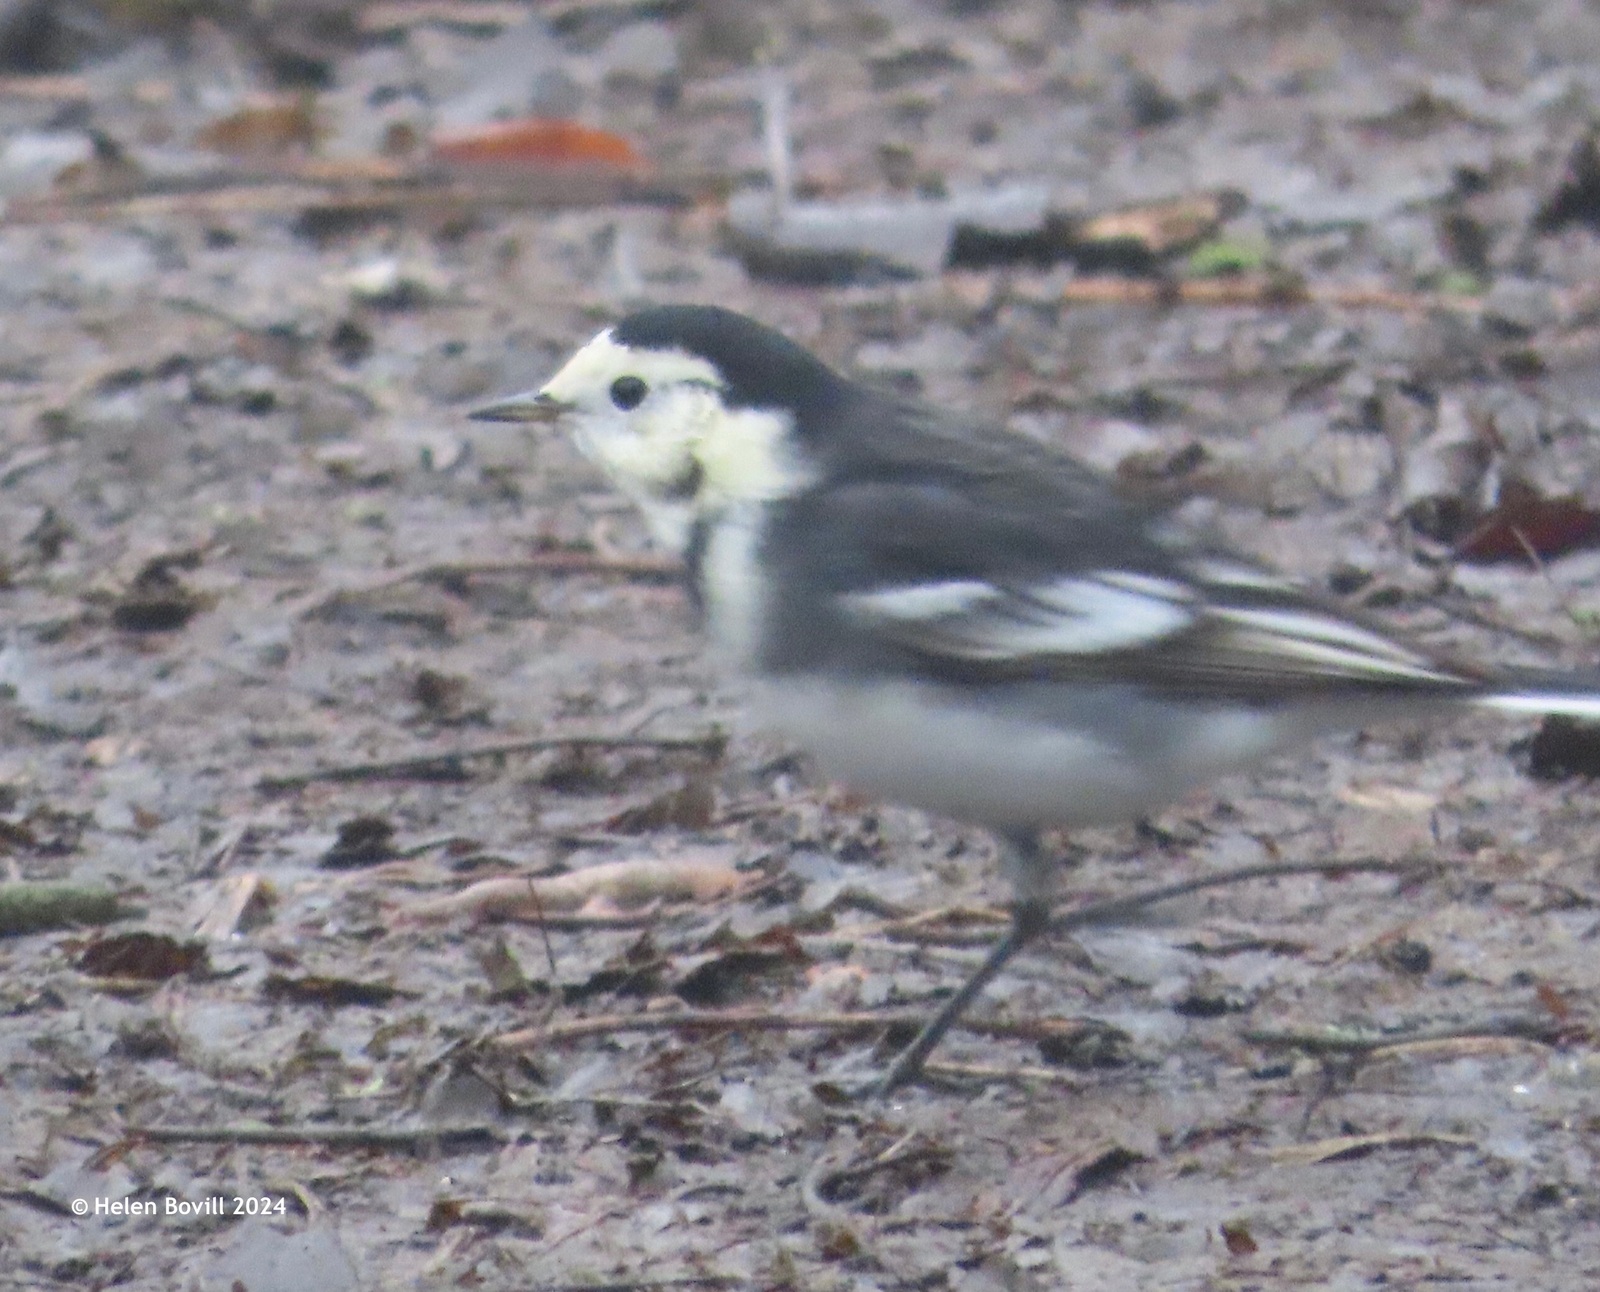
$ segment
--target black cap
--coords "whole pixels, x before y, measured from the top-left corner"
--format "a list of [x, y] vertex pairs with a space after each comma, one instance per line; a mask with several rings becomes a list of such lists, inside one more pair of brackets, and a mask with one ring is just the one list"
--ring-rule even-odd
[[733, 407], [791, 410], [803, 436], [811, 419], [825, 413], [851, 394], [852, 385], [814, 356], [778, 332], [728, 309], [703, 305], [672, 305], [652, 308], [630, 315], [614, 326], [612, 336], [617, 343], [636, 349], [679, 350], [707, 359], [717, 370], [726, 386], [725, 399]]

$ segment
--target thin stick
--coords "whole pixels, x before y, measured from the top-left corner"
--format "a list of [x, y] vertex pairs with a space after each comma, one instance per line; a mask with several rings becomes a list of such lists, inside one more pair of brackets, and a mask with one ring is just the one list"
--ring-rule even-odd
[[1547, 1046], [1559, 1039], [1562, 1029], [1556, 1021], [1547, 1017], [1511, 1015], [1455, 1025], [1424, 1027], [1405, 1032], [1379, 1032], [1348, 1029], [1253, 1029], [1242, 1032], [1242, 1039], [1253, 1044], [1274, 1048], [1298, 1049], [1312, 1055], [1374, 1055], [1387, 1050], [1411, 1046], [1480, 1039], [1532, 1041]]
[[1186, 305], [1201, 307], [1283, 307], [1316, 303], [1336, 308], [1385, 310], [1402, 313], [1424, 313], [1437, 310], [1471, 314], [1482, 309], [1482, 298], [1413, 293], [1377, 285], [1313, 285], [1268, 273], [1215, 278], [1156, 281], [1107, 276], [1076, 278], [1062, 286], [1062, 299], [1068, 304]]
[[297, 613], [313, 619], [333, 607], [371, 597], [409, 583], [458, 584], [477, 578], [508, 577], [532, 575], [595, 575], [654, 581], [680, 579], [684, 570], [680, 561], [646, 555], [632, 556], [570, 550], [553, 550], [514, 560], [459, 561], [437, 562], [398, 571], [361, 587], [336, 589], [322, 594]]
[[592, 735], [548, 736], [370, 762], [337, 765], [307, 772], [264, 776], [256, 783], [259, 789], [267, 791], [298, 789], [319, 782], [336, 782], [391, 778], [436, 777], [460, 772], [460, 764], [469, 760], [498, 758], [561, 749], [612, 750], [642, 748], [669, 751], [698, 751], [712, 758], [720, 755], [727, 743], [726, 733], [714, 731], [699, 736], [667, 737]]
[[886, 1014], [863, 1011], [808, 1014], [793, 1014], [757, 1009], [702, 1010], [687, 1009], [649, 1013], [604, 1015], [536, 1028], [519, 1029], [490, 1039], [488, 1044], [497, 1050], [523, 1050], [580, 1039], [631, 1032], [662, 1032], [682, 1029], [756, 1031], [855, 1031], [916, 1024], [921, 1020], [915, 1013]]
[[1286, 863], [1270, 863], [1240, 868], [1093, 903], [1052, 918], [1047, 930], [1052, 935], [1101, 924], [1111, 924], [1148, 906], [1218, 887], [1256, 880], [1314, 874], [1373, 873], [1421, 873], [1438, 868], [1433, 862], [1363, 858], [1355, 859]]
[[644, 555], [634, 556], [556, 549], [515, 560], [441, 562], [422, 567], [384, 581], [380, 588], [411, 580], [438, 583], [447, 583], [475, 577], [505, 577], [526, 574], [602, 574], [645, 579], [663, 579], [680, 577], [684, 568], [679, 560]]
[[[921, 1025], [925, 1017], [913, 1012], [877, 1013], [866, 1011], [797, 1014], [755, 1009], [706, 1010], [687, 1009], [650, 1013], [605, 1015], [505, 1033], [488, 1041], [495, 1050], [518, 1051], [594, 1037], [628, 1033], [688, 1030], [748, 1031], [822, 1031], [845, 1032]], [[1431, 863], [1360, 859], [1335, 861], [1263, 864], [1213, 875], [1090, 904], [1053, 919], [1048, 931], [1059, 932], [1112, 922], [1149, 905], [1228, 884], [1259, 879], [1321, 873], [1403, 873], [1433, 869]], [[952, 1024], [962, 1030], [985, 1036], [1035, 1040], [1062, 1035], [1061, 1020], [1004, 1023], [993, 1019], [962, 1019]]]
[[494, 1147], [504, 1142], [505, 1134], [491, 1125], [410, 1128], [346, 1126], [181, 1125], [128, 1127], [124, 1138], [155, 1143], [183, 1143], [253, 1145], [306, 1145], [343, 1149], [400, 1149], [408, 1151], [441, 1151]]
[[[704, 1010], [688, 1009], [646, 1013], [603, 1015], [510, 1032], [489, 1039], [487, 1045], [498, 1051], [517, 1051], [599, 1036], [684, 1030], [749, 1031], [799, 1031], [850, 1032], [920, 1026], [924, 1016], [913, 1012], [842, 1011], [810, 1014], [796, 1014], [756, 1009]], [[960, 1021], [961, 1029], [987, 1037], [1038, 1041], [1058, 1038], [1077, 1029], [1078, 1022], [1058, 1019], [1034, 1019], [1011, 1022], [982, 1018]]]
[[1012, 1067], [1001, 1065], [947, 1061], [930, 1061], [924, 1064], [924, 1071], [933, 1076], [957, 1079], [990, 1081], [995, 1080], [1023, 1083], [1036, 1082], [1065, 1086], [1075, 1090], [1082, 1090], [1087, 1083], [1082, 1073], [1064, 1069], [1035, 1066]]

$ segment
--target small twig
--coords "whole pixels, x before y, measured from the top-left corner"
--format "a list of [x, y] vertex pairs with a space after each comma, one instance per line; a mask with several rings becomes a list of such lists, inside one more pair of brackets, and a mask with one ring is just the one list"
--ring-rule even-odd
[[988, 1081], [1004, 1080], [1022, 1083], [1033, 1082], [1054, 1084], [1077, 1090], [1083, 1089], [1086, 1083], [1081, 1073], [1069, 1069], [1034, 1066], [1014, 1066], [930, 1060], [925, 1063], [923, 1070], [931, 1076]]
[[555, 1043], [630, 1032], [656, 1032], [680, 1030], [791, 1031], [804, 1030], [839, 1031], [873, 1030], [898, 1025], [915, 1026], [921, 1019], [912, 1013], [884, 1014], [863, 1011], [810, 1014], [794, 1014], [755, 1009], [704, 1010], [688, 1009], [646, 1013], [603, 1015], [540, 1027], [520, 1029], [489, 1039], [488, 1044], [498, 1050], [524, 1050]]
[[565, 1108], [598, 1106], [624, 1108], [655, 1113], [671, 1113], [701, 1115], [711, 1111], [706, 1106], [687, 1099], [665, 1099], [596, 1092], [575, 1096], [543, 1096], [509, 1099], [505, 1110], [511, 1114], [531, 1114]]
[[39, 102], [76, 101], [90, 98], [90, 83], [87, 77], [67, 75], [0, 75], [0, 97]]
[[793, 187], [793, 167], [790, 119], [790, 91], [788, 82], [782, 71], [774, 67], [767, 67], [763, 72], [760, 89], [760, 101], [764, 147], [776, 214], [781, 218], [792, 203]]
[[512, 561], [459, 562], [437, 563], [412, 572], [405, 577], [425, 582], [446, 583], [480, 577], [503, 577], [527, 574], [606, 574], [645, 579], [679, 578], [683, 571], [682, 563], [675, 559], [644, 555], [634, 556], [566, 549], [555, 549]]
[[656, 737], [633, 735], [592, 735], [548, 736], [370, 762], [339, 765], [307, 772], [264, 776], [256, 783], [260, 790], [275, 791], [302, 788], [313, 783], [413, 777], [430, 778], [464, 775], [460, 765], [468, 760], [490, 759], [562, 749], [612, 750], [642, 748], [669, 751], [694, 751], [718, 758], [727, 745], [727, 735], [717, 729], [700, 736]]
[[1435, 869], [1436, 863], [1364, 858], [1292, 863], [1268, 863], [1231, 870], [1088, 904], [1052, 918], [1048, 933], [1058, 935], [1077, 929], [1114, 923], [1149, 906], [1214, 888], [1261, 879], [1315, 874], [1370, 873], [1419, 873]]
[[525, 5], [504, 0], [391, 0], [361, 7], [356, 23], [362, 34], [391, 35], [414, 26], [429, 24], [455, 24], [464, 26], [501, 28], [528, 21], [528, 10]]
[[1562, 1028], [1552, 1019], [1526, 1015], [1503, 1017], [1451, 1026], [1445, 1025], [1400, 1032], [1342, 1028], [1310, 1029], [1253, 1029], [1242, 1032], [1242, 1040], [1271, 1048], [1297, 1049], [1313, 1055], [1373, 1055], [1390, 1049], [1451, 1041], [1479, 1039], [1516, 1039], [1548, 1045], [1559, 1038]]
[[152, 1143], [183, 1143], [249, 1145], [305, 1145], [341, 1149], [399, 1149], [412, 1152], [450, 1151], [494, 1147], [504, 1142], [505, 1134], [495, 1126], [416, 1127], [308, 1126], [288, 1127], [253, 1125], [172, 1125], [129, 1127], [124, 1138]]
[[[1299, 863], [1270, 863], [1184, 881], [1172, 885], [1088, 903], [1053, 918], [1049, 931], [1057, 934], [1104, 922], [1109, 923], [1148, 906], [1214, 887], [1259, 879], [1294, 875], [1351, 872], [1401, 872], [1431, 869], [1431, 863], [1361, 859]], [[844, 946], [865, 946], [882, 936], [884, 948], [899, 942], [916, 942], [932, 952], [985, 945], [993, 941], [995, 928], [1004, 928], [1006, 917], [1002, 912], [990, 909], [954, 907], [891, 920], [857, 931], [805, 936], [804, 942]], [[938, 927], [953, 916], [970, 924], [980, 920], [990, 927], [959, 930]]]
[[1426, 600], [1425, 604], [1450, 619], [1500, 634], [1547, 652], [1555, 652], [1571, 648], [1575, 643], [1559, 634], [1531, 629], [1501, 618], [1497, 615], [1472, 603], [1453, 598], [1433, 597]]
[[[685, 1009], [656, 1012], [604, 1015], [505, 1033], [489, 1039], [487, 1045], [500, 1051], [523, 1050], [588, 1038], [634, 1032], [656, 1032], [682, 1030], [744, 1031], [802, 1031], [851, 1032], [918, 1027], [925, 1020], [921, 1013], [854, 1011], [801, 1014], [755, 1009], [704, 1010]], [[988, 1037], [1035, 1041], [1055, 1039], [1080, 1029], [1082, 1021], [1053, 1018], [1007, 1021], [985, 1018], [966, 1018], [957, 1024], [963, 1030]]]
[[665, 1278], [647, 1276], [640, 1279], [617, 1282], [591, 1282], [527, 1285], [530, 1292], [672, 1292], [677, 1289], [705, 1289], [715, 1292], [757, 1286], [740, 1277], [707, 1274]]
[[1101, 304], [1278, 307], [1312, 304], [1349, 309], [1378, 309], [1406, 313], [1422, 313], [1439, 310], [1468, 314], [1482, 309], [1481, 298], [1408, 292], [1381, 286], [1338, 285], [1312, 286], [1290, 277], [1267, 272], [1226, 277], [1156, 281], [1105, 276], [1072, 279], [1062, 287], [1062, 299], [1069, 304]]
[[[500, 1050], [523, 1050], [556, 1043], [629, 1032], [654, 1032], [687, 1029], [732, 1030], [813, 1030], [842, 1032], [919, 1026], [926, 1020], [918, 1013], [847, 1012], [796, 1014], [754, 1009], [720, 1010], [694, 1010], [602, 1016], [504, 1033], [488, 1043]], [[1112, 922], [1151, 905], [1215, 887], [1258, 879], [1308, 874], [1423, 871], [1433, 868], [1431, 863], [1358, 859], [1354, 860], [1267, 864], [1242, 868], [1090, 904], [1056, 917], [1049, 928], [1053, 934]], [[986, 1018], [963, 1018], [955, 1024], [963, 1030], [992, 1037], [1037, 1040], [1059, 1037], [1066, 1023], [1051, 1019], [1007, 1023]]]
[[648, 555], [633, 556], [569, 549], [555, 549], [512, 560], [459, 561], [437, 562], [402, 570], [357, 588], [340, 588], [320, 596], [302, 614], [311, 618], [335, 605], [372, 596], [413, 582], [448, 586], [465, 584], [475, 578], [503, 578], [534, 575], [605, 575], [654, 581], [679, 579], [683, 573], [681, 561]]

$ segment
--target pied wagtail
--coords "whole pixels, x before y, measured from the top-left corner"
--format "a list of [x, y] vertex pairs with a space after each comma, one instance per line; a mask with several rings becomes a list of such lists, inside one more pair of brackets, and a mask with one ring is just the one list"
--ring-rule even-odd
[[543, 387], [473, 412], [481, 420], [559, 424], [640, 508], [659, 542], [685, 558], [690, 592], [712, 639], [757, 684], [757, 716], [855, 789], [991, 828], [1015, 891], [1012, 930], [896, 1062], [878, 1088], [882, 1093], [915, 1075], [935, 1043], [1013, 954], [1048, 926], [1053, 864], [1038, 845], [1041, 829], [1129, 821], [1308, 737], [1377, 719], [1470, 707], [1600, 718], [1600, 679], [1531, 670], [1494, 671], [1448, 662], [1328, 603], [1291, 581], [1175, 529], [1161, 513], [1132, 506], [1093, 468], [995, 427], [939, 414], [847, 379], [783, 336], [737, 313], [710, 306], [665, 306], [636, 313], [588, 341]]

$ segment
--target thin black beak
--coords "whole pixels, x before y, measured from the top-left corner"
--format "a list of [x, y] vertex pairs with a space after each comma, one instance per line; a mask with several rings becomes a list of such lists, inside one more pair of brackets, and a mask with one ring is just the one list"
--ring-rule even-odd
[[539, 391], [519, 394], [471, 411], [468, 416], [471, 420], [549, 425], [557, 421], [575, 406]]

